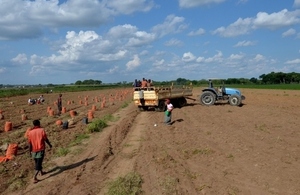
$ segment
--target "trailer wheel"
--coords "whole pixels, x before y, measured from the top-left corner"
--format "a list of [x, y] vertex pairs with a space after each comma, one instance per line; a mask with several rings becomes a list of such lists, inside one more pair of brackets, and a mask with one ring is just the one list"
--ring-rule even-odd
[[166, 104], [165, 106], [165, 101], [161, 100], [160, 99], [158, 106], [154, 109], [157, 111], [163, 112], [165, 110]]
[[179, 107], [183, 107], [187, 104], [187, 100], [183, 97], [179, 98], [178, 101]]

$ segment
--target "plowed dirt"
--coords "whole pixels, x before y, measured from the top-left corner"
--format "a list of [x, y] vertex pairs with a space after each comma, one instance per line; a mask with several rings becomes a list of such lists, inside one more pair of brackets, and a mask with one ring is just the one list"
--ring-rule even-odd
[[[100, 118], [111, 113], [116, 120], [109, 122], [109, 126], [100, 133], [93, 133], [89, 138], [71, 148], [71, 152], [63, 158], [55, 156], [57, 149], [72, 140], [76, 134], [84, 131], [87, 127], [81, 121], [93, 103], [91, 99], [96, 96], [104, 95], [108, 98], [122, 93], [118, 91], [106, 91], [71, 93], [63, 94], [64, 106], [68, 100], [72, 100], [76, 103], [68, 105], [68, 110], [75, 109], [79, 112], [75, 119], [75, 123], [67, 131], [53, 125], [58, 118], [68, 119], [67, 113], [58, 117], [42, 116], [49, 105], [53, 105], [58, 94], [44, 94], [47, 101], [42, 105], [27, 106], [27, 96], [2, 99], [0, 109], [15, 123], [13, 131], [0, 133], [0, 139], [6, 139], [11, 134], [21, 131], [19, 140], [12, 140], [20, 143], [19, 155], [13, 160], [5, 163], [6, 169], [2, 168], [1, 175], [1, 188], [2, 194], [43, 194], [47, 195], [68, 194], [84, 195], [89, 194], [106, 194], [108, 182], [133, 171], [140, 174], [143, 180], [142, 186], [143, 194], [206, 194], [210, 195], [223, 194], [231, 194], [254, 195], [261, 194], [292, 195], [300, 194], [300, 135], [299, 126], [300, 92], [285, 90], [265, 90], [241, 89], [246, 98], [241, 107], [234, 107], [222, 102], [210, 107], [199, 105], [199, 96], [202, 88], [195, 88], [193, 92], [196, 101], [188, 100], [188, 105], [181, 108], [175, 108], [172, 116], [173, 124], [169, 126], [163, 125], [163, 112], [147, 111], [139, 112], [131, 100], [131, 92], [126, 93], [121, 100], [115, 100], [104, 108], [95, 111], [95, 118]], [[36, 117], [40, 118], [53, 144], [53, 150], [47, 152], [44, 164], [46, 175], [38, 177], [42, 180], [35, 185], [31, 181], [34, 166], [22, 137], [26, 129]], [[21, 99], [24, 107], [29, 117], [29, 121], [21, 121], [19, 112]], [[79, 96], [83, 97], [90, 96], [90, 106], [78, 105]], [[18, 177], [9, 185], [4, 185], [5, 181], [13, 176]], [[14, 184], [22, 179], [23, 185]], [[5, 118], [0, 125], [4, 125]]]

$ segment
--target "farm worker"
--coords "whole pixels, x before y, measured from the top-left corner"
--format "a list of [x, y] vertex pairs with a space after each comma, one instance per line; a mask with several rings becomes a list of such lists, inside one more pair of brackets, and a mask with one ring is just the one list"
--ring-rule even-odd
[[45, 152], [45, 148], [46, 142], [49, 146], [51, 150], [52, 146], [49, 140], [48, 139], [45, 131], [44, 128], [41, 128], [39, 120], [34, 120], [33, 123], [34, 127], [28, 133], [29, 150], [30, 152], [31, 157], [34, 159], [35, 163], [35, 170], [36, 170], [34, 175], [33, 182], [36, 183], [39, 181], [37, 178], [38, 173], [40, 172], [41, 176], [42, 175], [46, 173], [42, 171], [42, 165], [44, 157]]
[[58, 111], [58, 115], [60, 115], [62, 110], [62, 94], [59, 94], [59, 96], [57, 100]]
[[209, 79], [209, 88], [213, 88], [213, 84], [211, 79]]
[[139, 87], [139, 84], [137, 79], [135, 79], [135, 80], [132, 85], [134, 86], [132, 87]]
[[172, 124], [172, 112], [174, 107], [173, 106], [171, 102], [170, 103], [170, 99], [166, 99], [166, 108], [164, 120], [165, 124], [170, 125]]
[[28, 104], [31, 105], [35, 104], [35, 99], [32, 99], [31, 96], [28, 100]]
[[144, 77], [141, 83], [141, 88], [146, 88], [147, 86], [147, 81]]
[[151, 87], [152, 85], [152, 81], [153, 80], [149, 79], [147, 81], [147, 87]]
[[43, 95], [42, 95], [37, 99], [41, 102], [39, 103], [43, 103], [45, 101]]

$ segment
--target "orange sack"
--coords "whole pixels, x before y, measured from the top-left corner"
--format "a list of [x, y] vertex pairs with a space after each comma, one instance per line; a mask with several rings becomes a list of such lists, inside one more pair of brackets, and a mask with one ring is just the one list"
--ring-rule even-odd
[[11, 143], [13, 144], [9, 144], [6, 152], [6, 156], [5, 157], [1, 156], [0, 157], [0, 163], [3, 162], [7, 162], [5, 161], [11, 160], [17, 155], [18, 145], [15, 143]]

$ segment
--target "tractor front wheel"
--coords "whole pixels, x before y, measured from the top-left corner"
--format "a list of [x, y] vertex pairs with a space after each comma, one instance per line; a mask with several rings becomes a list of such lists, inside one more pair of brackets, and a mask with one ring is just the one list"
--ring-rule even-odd
[[214, 105], [215, 101], [215, 95], [214, 93], [209, 91], [204, 91], [206, 92], [203, 92], [200, 98], [200, 102], [204, 105], [211, 106], [209, 105]]
[[230, 105], [235, 106], [239, 106], [241, 103], [241, 97], [239, 95], [233, 94], [235, 95], [231, 95], [229, 98], [229, 101]]

